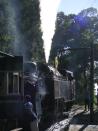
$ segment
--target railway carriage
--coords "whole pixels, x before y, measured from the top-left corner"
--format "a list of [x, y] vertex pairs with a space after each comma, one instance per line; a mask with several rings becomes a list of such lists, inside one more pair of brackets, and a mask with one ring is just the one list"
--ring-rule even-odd
[[21, 120], [22, 114], [22, 109], [24, 92], [23, 85], [23, 58], [20, 56], [14, 56], [0, 52], [0, 130], [4, 131], [12, 129], [12, 128], [17, 126], [17, 123], [20, 118]]

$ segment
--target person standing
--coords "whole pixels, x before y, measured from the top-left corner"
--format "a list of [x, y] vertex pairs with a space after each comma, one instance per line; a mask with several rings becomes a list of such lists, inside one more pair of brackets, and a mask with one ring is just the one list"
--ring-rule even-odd
[[85, 98], [84, 103], [85, 101], [85, 111], [87, 111], [87, 107], [89, 112], [90, 104], [90, 95], [88, 89], [86, 89], [85, 94]]
[[96, 95], [97, 101], [97, 107], [98, 105], [98, 87], [97, 90], [97, 97]]
[[[26, 95], [25, 98], [24, 111], [25, 119], [25, 123], [26, 125], [24, 126], [29, 125], [26, 127], [26, 131], [39, 131], [38, 124], [37, 116], [33, 109], [33, 104], [31, 102], [31, 96], [30, 95]], [[28, 128], [28, 129], [27, 130], [27, 128]]]

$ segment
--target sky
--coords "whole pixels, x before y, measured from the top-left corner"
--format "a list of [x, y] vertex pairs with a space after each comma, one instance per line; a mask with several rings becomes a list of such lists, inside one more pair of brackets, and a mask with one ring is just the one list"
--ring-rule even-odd
[[45, 55], [46, 59], [46, 62], [48, 62], [51, 46], [52, 40], [54, 33], [55, 27], [55, 23], [57, 12], [62, 11], [67, 15], [70, 14], [77, 14], [82, 10], [88, 8], [92, 6], [92, 7], [96, 7], [98, 10], [98, 0], [40, 0], [40, 5], [41, 11], [40, 16], [41, 14], [41, 26], [43, 34], [44, 46]]
[[67, 15], [72, 13], [77, 14], [82, 10], [88, 8], [92, 6], [96, 8], [98, 8], [98, 0], [61, 0], [58, 8], [58, 11], [62, 11]]
[[49, 55], [51, 47], [52, 38], [54, 34], [55, 24], [56, 16], [59, 4], [60, 4], [60, 0], [40, 0], [41, 14], [40, 13], [41, 17], [41, 26], [43, 34], [44, 46], [45, 55], [46, 59], [46, 62], [48, 62]]

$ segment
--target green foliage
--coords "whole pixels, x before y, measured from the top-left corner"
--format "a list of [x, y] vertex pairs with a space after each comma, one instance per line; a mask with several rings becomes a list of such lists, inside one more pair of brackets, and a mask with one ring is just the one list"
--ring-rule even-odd
[[[64, 60], [60, 59], [60, 61], [62, 61], [59, 66], [61, 69], [62, 70], [71, 70], [74, 72], [76, 81], [76, 89], [77, 99], [79, 99], [83, 100], [83, 92], [86, 87], [89, 86], [89, 78], [87, 78], [86, 74], [86, 70], [89, 70], [89, 65], [91, 52], [90, 51], [91, 44], [93, 44], [95, 48], [94, 49], [94, 60], [97, 61], [98, 61], [98, 13], [97, 9], [93, 8], [89, 8], [84, 10], [83, 10], [77, 15], [73, 14], [69, 15], [64, 15], [64, 13], [63, 12], [59, 12], [57, 16], [55, 33], [52, 41], [52, 45], [50, 55], [49, 61], [50, 63], [54, 61], [55, 56], [57, 56], [59, 50], [63, 50], [64, 48], [69, 47], [75, 50], [71, 50], [69, 54], [67, 55], [62, 53], [63, 59]], [[79, 48], [76, 50], [73, 48]], [[79, 49], [81, 48], [86, 48], [84, 49]], [[93, 43], [90, 42], [94, 41], [93, 42]], [[62, 73], [61, 71], [62, 75], [64, 72]]]
[[[97, 9], [93, 8], [90, 8], [83, 10], [77, 15], [72, 14], [67, 16], [66, 14], [65, 16], [63, 12], [59, 12], [57, 16], [56, 27], [55, 33], [52, 42], [52, 47], [50, 55], [50, 60], [49, 58], [50, 64], [54, 59], [57, 54], [58, 50], [62, 49], [66, 47], [75, 48], [81, 48], [81, 47], [85, 48], [89, 48], [91, 43], [91, 40], [92, 38], [94, 43], [98, 41], [97, 37], [98, 35], [98, 18]], [[85, 64], [86, 66], [89, 61], [90, 51], [85, 49], [83, 50], [72, 50], [68, 57], [70, 58], [68, 64], [69, 62], [69, 69], [74, 70], [72, 71], [77, 70], [77, 69], [79, 65], [83, 66]], [[98, 57], [96, 58], [97, 60], [98, 58]], [[96, 47], [98, 47], [97, 45]], [[96, 53], [97, 55], [97, 52]]]
[[0, 50], [2, 51], [9, 52], [9, 51], [11, 48], [11, 41], [13, 41], [13, 39], [11, 35], [10, 34], [7, 29], [8, 27], [8, 22], [7, 24], [8, 16], [7, 7], [6, 9], [8, 2], [5, 0], [4, 1], [0, 1]]
[[33, 57], [34, 60], [41, 60], [45, 61], [45, 57], [44, 53], [42, 35], [41, 26], [40, 15], [39, 0], [18, 0], [9, 1], [5, 0], [1, 0], [0, 3], [0, 50], [17, 55], [23, 55], [24, 57], [24, 59], [29, 59], [30, 61]]
[[45, 58], [43, 46], [42, 34], [40, 26], [41, 26], [40, 23], [41, 25], [40, 19], [40, 15], [39, 0], [32, 0], [34, 1], [30, 0], [23, 0], [25, 1], [20, 1], [20, 12], [21, 12], [19, 25], [23, 40], [24, 43], [22, 44], [25, 44], [21, 46], [23, 46], [27, 49], [24, 51], [28, 54], [27, 58], [31, 59], [32, 58], [36, 60], [44, 60], [45, 62]]

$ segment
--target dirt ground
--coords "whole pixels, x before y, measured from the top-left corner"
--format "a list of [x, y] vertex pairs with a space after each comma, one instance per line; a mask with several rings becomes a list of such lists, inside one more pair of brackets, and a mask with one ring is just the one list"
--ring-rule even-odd
[[95, 111], [94, 109], [93, 122], [90, 121], [90, 111], [84, 111], [84, 107], [82, 105], [80, 108], [74, 111], [73, 109], [73, 111], [69, 113], [69, 115], [68, 119], [63, 120], [58, 123], [54, 124], [49, 130], [46, 131], [98, 131], [98, 111], [97, 107]]
[[91, 123], [90, 116], [90, 111], [84, 111], [83, 108], [78, 110], [77, 111], [76, 115], [74, 115], [74, 116], [71, 120], [69, 126], [70, 127], [66, 130], [71, 131], [98, 131], [98, 111], [97, 107], [95, 111], [94, 109], [93, 120]]

